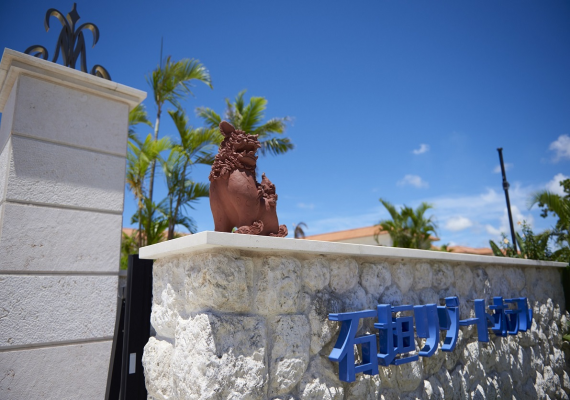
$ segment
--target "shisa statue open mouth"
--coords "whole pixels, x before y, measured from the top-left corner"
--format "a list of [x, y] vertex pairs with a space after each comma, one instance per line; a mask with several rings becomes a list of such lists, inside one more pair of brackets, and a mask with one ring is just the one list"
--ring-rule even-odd
[[279, 225], [276, 210], [277, 195], [275, 191], [275, 185], [263, 174], [261, 184], [256, 181], [255, 171], [257, 160], [256, 151], [261, 147], [257, 135], [249, 135], [245, 132], [238, 130], [226, 121], [221, 121], [220, 126], [220, 131], [224, 137], [214, 161], [209, 178], [210, 182], [210, 204], [214, 220], [216, 231], [225, 232], [231, 232], [237, 227], [236, 233], [285, 237], [288, 232], [285, 225]]

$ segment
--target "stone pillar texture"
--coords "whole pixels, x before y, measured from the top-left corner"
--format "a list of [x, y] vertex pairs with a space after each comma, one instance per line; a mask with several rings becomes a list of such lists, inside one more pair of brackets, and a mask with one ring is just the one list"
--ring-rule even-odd
[[0, 399], [100, 399], [104, 397], [116, 311], [128, 127], [128, 112], [146, 97], [146, 93], [75, 70], [7, 49], [0, 64], [0, 110], [2, 114], [0, 129]]
[[[143, 360], [147, 388], [151, 399], [453, 399], [567, 399], [570, 388], [567, 347], [561, 339], [567, 323], [560, 272], [564, 264], [513, 259], [332, 243], [207, 232], [141, 249], [140, 257], [155, 259], [152, 315], [151, 320], [157, 334], [146, 345]], [[444, 333], [434, 356], [398, 366], [381, 367], [377, 376], [357, 374], [355, 382], [348, 383], [338, 380], [338, 365], [328, 359], [339, 333], [340, 323], [328, 320], [329, 313], [376, 309], [376, 304], [415, 305], [434, 303], [447, 296], [459, 296], [461, 320], [474, 317], [472, 299], [485, 299], [488, 307], [493, 296], [526, 297], [534, 312], [532, 327], [526, 332], [506, 337], [491, 335], [488, 343], [478, 342], [476, 326], [460, 327], [456, 349], [450, 353], [441, 351]], [[379, 332], [373, 326], [375, 317], [360, 321], [358, 336]], [[416, 337], [416, 352], [423, 346], [423, 340]]]

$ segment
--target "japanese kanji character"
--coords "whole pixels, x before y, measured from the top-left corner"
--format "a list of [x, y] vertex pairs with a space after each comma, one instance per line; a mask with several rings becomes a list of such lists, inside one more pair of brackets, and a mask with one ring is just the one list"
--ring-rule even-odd
[[[376, 311], [372, 310], [363, 310], [365, 311], [329, 314], [329, 320], [336, 321], [342, 321], [341, 329], [334, 348], [329, 356], [330, 361], [339, 362], [339, 379], [346, 382], [354, 382], [356, 373], [361, 372], [370, 375], [378, 375], [377, 343], [375, 334], [356, 337], [359, 320], [362, 318], [376, 317]], [[362, 363], [355, 366], [354, 351], [354, 345], [361, 344], [362, 354]]]
[[442, 351], [450, 352], [453, 351], [457, 343], [459, 326], [459, 301], [457, 295], [452, 297], [446, 297], [445, 300], [446, 306], [437, 306], [439, 321], [439, 326], [441, 330], [446, 330], [447, 333], [442, 346]]
[[504, 303], [514, 304], [518, 307], [515, 309], [507, 309], [505, 310], [507, 325], [507, 333], [511, 335], [516, 335], [519, 330], [525, 332], [531, 327], [533, 314], [531, 309], [528, 308], [527, 298], [521, 298], [505, 299]]
[[493, 316], [485, 312], [485, 299], [478, 299], [474, 301], [475, 315], [477, 317], [464, 320], [460, 320], [459, 323], [460, 326], [466, 326], [475, 324], [477, 329], [478, 340], [481, 342], [489, 342], [488, 327], [490, 322], [493, 322]]
[[440, 329], [437, 308], [437, 304], [426, 304], [428, 305], [414, 306], [414, 315], [416, 323], [416, 330], [418, 337], [427, 339], [423, 348], [419, 352], [419, 356], [426, 357], [430, 357], [435, 353], [438, 347]]
[[415, 347], [413, 323], [413, 317], [400, 317], [398, 318], [392, 317], [392, 313], [406, 311], [410, 311], [414, 308], [410, 305], [392, 307], [391, 305], [382, 304], [377, 306], [378, 322], [373, 325], [379, 329], [379, 344], [378, 363], [383, 366], [387, 366], [391, 364], [398, 365], [418, 360], [420, 356], [416, 355], [400, 358], [396, 358], [396, 355], [413, 351], [415, 351]]

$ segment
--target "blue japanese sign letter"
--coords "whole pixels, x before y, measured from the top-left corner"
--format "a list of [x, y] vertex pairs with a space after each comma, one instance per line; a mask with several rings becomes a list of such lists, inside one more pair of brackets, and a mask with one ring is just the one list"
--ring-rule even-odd
[[[329, 314], [329, 320], [342, 322], [341, 330], [333, 350], [329, 356], [330, 361], [339, 362], [339, 379], [346, 382], [354, 382], [356, 373], [361, 372], [370, 375], [375, 375], [379, 373], [378, 369], [377, 348], [376, 335], [373, 334], [360, 337], [356, 337], [359, 320], [362, 318], [376, 317], [376, 311], [372, 310], [363, 310], [365, 311]], [[354, 345], [361, 344], [362, 354], [362, 363], [355, 366], [354, 351]]]

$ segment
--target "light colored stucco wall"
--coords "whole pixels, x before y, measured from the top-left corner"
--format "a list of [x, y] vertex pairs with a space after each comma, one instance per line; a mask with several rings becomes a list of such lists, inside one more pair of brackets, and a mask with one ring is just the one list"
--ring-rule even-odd
[[145, 93], [40, 59], [5, 49], [0, 68], [0, 110], [2, 114], [0, 139], [0, 399], [100, 399], [104, 397], [114, 328], [117, 293], [129, 109], [144, 99]]
[[[141, 257], [154, 259], [154, 297], [151, 321], [157, 333], [146, 345], [143, 359], [147, 388], [152, 399], [246, 399], [359, 399], [506, 398], [511, 399], [568, 398], [570, 379], [561, 337], [567, 321], [560, 277], [562, 264], [513, 259], [400, 249], [207, 232], [141, 249]], [[446, 296], [459, 296], [461, 319], [474, 317], [472, 299], [485, 298], [488, 307], [493, 296], [526, 297], [534, 312], [531, 330], [514, 336], [497, 337], [490, 332], [490, 343], [478, 342], [475, 326], [460, 328], [457, 346], [453, 352], [438, 351], [434, 356], [398, 366], [382, 367], [378, 376], [358, 375], [355, 382], [348, 383], [338, 380], [338, 365], [327, 359], [339, 333], [339, 323], [327, 320], [329, 313], [375, 309], [378, 303], [395, 305], [439, 303]], [[362, 321], [358, 335], [378, 333], [372, 318]], [[416, 351], [423, 344], [416, 334]]]

